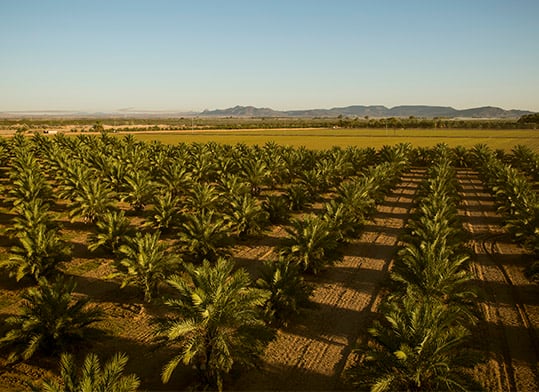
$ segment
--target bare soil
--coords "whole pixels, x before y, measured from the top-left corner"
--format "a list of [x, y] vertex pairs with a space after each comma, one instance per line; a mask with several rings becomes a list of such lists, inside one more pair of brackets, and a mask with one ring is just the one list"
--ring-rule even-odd
[[398, 241], [412, 206], [412, 200], [423, 175], [424, 170], [414, 170], [403, 177], [401, 184], [380, 204], [371, 222], [365, 227], [361, 237], [349, 244], [344, 251], [345, 255], [343, 261], [327, 269], [311, 280], [315, 288], [312, 298], [313, 308], [306, 310], [302, 316], [289, 327], [278, 331], [277, 339], [267, 347], [260, 369], [244, 373], [238, 379], [230, 388], [234, 390], [341, 390], [351, 388], [343, 383], [341, 376], [351, 358], [351, 353], [357, 340], [368, 328], [380, 299], [383, 285], [388, 276], [388, 271], [393, 257], [398, 247]]
[[462, 189], [463, 203], [461, 213], [465, 227], [471, 234], [470, 245], [476, 255], [471, 266], [476, 277], [476, 283], [482, 294], [480, 305], [484, 318], [479, 326], [477, 343], [487, 357], [487, 363], [476, 368], [476, 376], [489, 391], [539, 391], [538, 365], [539, 349], [537, 329], [539, 325], [539, 295], [538, 286], [527, 279], [524, 274], [525, 266], [529, 264], [532, 257], [528, 252], [512, 242], [503, 228], [502, 218], [497, 214], [494, 200], [484, 187], [477, 173], [470, 170], [460, 170], [458, 176]]

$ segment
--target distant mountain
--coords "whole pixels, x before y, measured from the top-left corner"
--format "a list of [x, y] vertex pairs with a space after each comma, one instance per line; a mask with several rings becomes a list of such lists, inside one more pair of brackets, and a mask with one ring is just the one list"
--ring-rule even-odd
[[252, 106], [236, 106], [228, 109], [206, 110], [199, 112], [164, 111], [126, 108], [108, 112], [93, 112], [48, 110], [36, 111], [0, 111], [0, 118], [98, 118], [169, 118], [192, 117], [196, 116], [205, 117], [299, 117], [307, 118], [320, 117], [335, 117], [339, 116], [381, 118], [386, 117], [407, 117], [432, 118], [436, 117], [453, 118], [482, 118], [487, 119], [502, 118], [518, 118], [527, 114], [533, 114], [534, 112], [522, 110], [505, 110], [501, 108], [490, 106], [458, 110], [451, 107], [419, 105], [397, 106], [390, 108], [379, 105], [364, 106], [360, 105], [354, 105], [345, 107], [337, 107], [329, 109], [312, 109], [279, 111], [268, 108], [259, 108]]
[[533, 113], [533, 112], [522, 110], [506, 110], [496, 107], [487, 106], [483, 107], [460, 110], [455, 109], [451, 107], [418, 105], [398, 106], [390, 108], [383, 106], [369, 106], [353, 105], [355, 106], [339, 107], [328, 109], [312, 109], [300, 110], [278, 111], [268, 108], [258, 108], [251, 106], [236, 106], [232, 108], [216, 110], [206, 110], [200, 113], [199, 116], [234, 117], [336, 117], [340, 115], [344, 116], [361, 117], [408, 117], [412, 116], [426, 118], [440, 117], [453, 118], [517, 118], [523, 115]]

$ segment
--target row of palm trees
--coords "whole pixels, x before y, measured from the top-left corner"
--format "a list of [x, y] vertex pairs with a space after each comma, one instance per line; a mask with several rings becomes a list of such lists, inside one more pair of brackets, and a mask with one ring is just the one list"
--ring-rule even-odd
[[478, 314], [474, 304], [477, 295], [470, 286], [471, 276], [467, 268], [469, 256], [464, 244], [464, 233], [458, 217], [459, 189], [449, 150], [440, 149], [435, 162], [428, 170], [428, 177], [419, 188], [415, 213], [407, 226], [407, 235], [403, 238], [404, 246], [399, 252], [391, 272], [391, 291], [380, 307], [381, 319], [374, 321], [368, 340], [356, 351], [357, 361], [348, 371], [348, 376], [352, 383], [362, 390], [382, 391], [405, 390], [476, 390], [479, 386], [470, 376], [469, 370], [477, 361], [478, 357], [469, 350], [471, 328], [476, 323]]
[[[478, 170], [485, 184], [494, 196], [498, 207], [498, 211], [504, 218], [506, 228], [517, 242], [535, 254], [535, 256], [539, 255], [539, 200], [537, 194], [533, 189], [530, 180], [519, 169], [515, 168], [499, 159], [493, 151], [484, 145], [476, 145], [474, 150]], [[539, 280], [539, 262], [535, 261], [529, 268], [528, 272], [533, 280]], [[527, 149], [523, 147], [513, 149], [514, 158], [526, 154]], [[527, 167], [523, 162], [523, 168]]]
[[[3, 265], [19, 280], [29, 276], [37, 285], [25, 291], [20, 315], [6, 319], [6, 332], [0, 340], [0, 346], [10, 351], [9, 361], [26, 360], [38, 352], [48, 355], [68, 351], [74, 342], [88, 334], [103, 315], [87, 299], [73, 298], [75, 284], [62, 274], [62, 262], [70, 258], [70, 248], [60, 235], [59, 212], [65, 207], [71, 221], [82, 220], [91, 232], [88, 238], [88, 248], [93, 251], [107, 252], [114, 257], [116, 270], [110, 278], [119, 278], [122, 284], [139, 286], [146, 302], [154, 301], [165, 284], [175, 293], [165, 300], [172, 316], [160, 321], [158, 331], [164, 341], [180, 344], [181, 350], [164, 368], [162, 378], [166, 383], [179, 363], [196, 367], [203, 385], [221, 389], [224, 378], [233, 365], [252, 366], [273, 334], [273, 326], [283, 325], [307, 303], [311, 290], [300, 274], [301, 270], [317, 272], [332, 261], [332, 250], [356, 234], [374, 206], [397, 180], [407, 164], [408, 146], [387, 147], [375, 155], [373, 150], [339, 149], [317, 153], [303, 149], [296, 150], [269, 144], [260, 149], [243, 146], [193, 145], [169, 146], [139, 143], [128, 137], [120, 141], [111, 137], [47, 138], [37, 135], [30, 139], [18, 136], [0, 143], [3, 163], [7, 167], [9, 198], [2, 201], [11, 206], [14, 213], [10, 257]], [[245, 270], [236, 268], [229, 257], [232, 243], [262, 231], [270, 222], [289, 223], [289, 237], [282, 246], [279, 260], [266, 263], [259, 279], [253, 283]], [[291, 219], [292, 210], [301, 210], [321, 197], [322, 192], [329, 192], [336, 199], [325, 203], [323, 216]], [[63, 356], [62, 376], [64, 385], [78, 384], [73, 356]], [[82, 379], [88, 374], [97, 374], [98, 358], [90, 355], [80, 371]], [[132, 217], [143, 217], [145, 230], [135, 230]], [[42, 388], [56, 388], [57, 384], [48, 381]], [[369, 169], [364, 169], [375, 162], [384, 162]], [[36, 226], [40, 235], [32, 237]], [[137, 384], [132, 377], [129, 385]]]

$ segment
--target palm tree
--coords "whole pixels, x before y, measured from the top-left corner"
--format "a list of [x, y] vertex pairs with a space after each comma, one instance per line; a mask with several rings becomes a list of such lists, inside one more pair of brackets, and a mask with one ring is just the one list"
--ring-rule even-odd
[[149, 226], [156, 230], [159, 230], [164, 233], [168, 232], [178, 226], [180, 222], [180, 199], [169, 191], [165, 191], [165, 193], [155, 195], [153, 199], [153, 208], [150, 213], [144, 226]]
[[87, 355], [80, 369], [76, 367], [74, 357], [70, 354], [62, 353], [60, 360], [60, 373], [62, 384], [51, 380], [45, 380], [37, 390], [44, 392], [137, 392], [140, 385], [140, 379], [134, 374], [124, 375], [125, 367], [128, 361], [128, 356], [122, 353], [117, 353], [108, 361], [102, 366], [97, 355], [92, 353]]
[[254, 196], [260, 194], [261, 186], [266, 182], [268, 178], [270, 173], [267, 166], [264, 161], [259, 159], [255, 159], [255, 157], [249, 157], [243, 161], [242, 167], [242, 171], [245, 178], [250, 185], [251, 193]]
[[148, 171], [144, 170], [138, 170], [127, 174], [125, 180], [125, 184], [123, 196], [123, 200], [128, 201], [136, 212], [144, 209], [145, 205], [150, 202], [155, 190], [155, 186]]
[[458, 314], [449, 311], [438, 302], [410, 296], [404, 298], [402, 302], [389, 302], [383, 310], [384, 322], [375, 322], [373, 327], [369, 331], [371, 337], [368, 345], [355, 350], [358, 360], [348, 371], [348, 379], [361, 390], [381, 391], [406, 391], [477, 390], [481, 387], [473, 380], [467, 368], [474, 366], [480, 358], [469, 349], [471, 333], [457, 322]]
[[267, 225], [268, 219], [267, 213], [251, 194], [244, 194], [244, 195], [233, 199], [230, 204], [229, 209], [225, 218], [231, 223], [231, 228], [237, 232], [239, 237], [243, 238], [248, 235], [255, 235], [260, 233], [264, 228]]
[[132, 234], [133, 230], [130, 226], [129, 220], [125, 217], [125, 213], [120, 210], [113, 210], [111, 211], [106, 211], [96, 222], [96, 232], [89, 235], [88, 240], [88, 249], [91, 251], [95, 251], [100, 248], [103, 248], [107, 251], [113, 254], [117, 253], [121, 245], [125, 243]]
[[263, 201], [262, 205], [268, 216], [269, 221], [273, 224], [287, 223], [289, 219], [291, 211], [289, 202], [286, 196], [282, 195], [268, 195]]
[[215, 209], [218, 205], [220, 199], [220, 195], [215, 186], [207, 183], [195, 183], [189, 191], [189, 194], [186, 200], [186, 204], [189, 209], [197, 212], [202, 211], [206, 211]]
[[26, 360], [33, 356], [38, 350], [47, 353], [56, 353], [62, 351], [72, 343], [83, 338], [88, 326], [100, 320], [101, 312], [96, 308], [87, 308], [89, 298], [79, 298], [75, 300], [72, 295], [75, 285], [72, 281], [58, 280], [49, 284], [46, 280], [40, 279], [38, 287], [32, 287], [22, 294], [23, 301], [20, 314], [6, 319], [7, 332], [0, 340], [0, 348], [12, 348], [11, 352], [8, 358], [8, 362], [13, 362], [21, 359]]
[[111, 276], [121, 276], [123, 279], [122, 288], [131, 283], [141, 288], [144, 293], [144, 300], [149, 303], [157, 293], [158, 285], [169, 273], [174, 272], [178, 265], [178, 260], [174, 257], [166, 252], [167, 246], [159, 241], [160, 237], [159, 230], [152, 234], [148, 233], [143, 236], [140, 232], [127, 244], [120, 246], [119, 253], [124, 256], [119, 263], [119, 271]]
[[35, 157], [31, 153], [22, 157], [17, 157], [12, 164], [11, 183], [11, 188], [9, 191], [10, 199], [15, 207], [21, 203], [31, 202], [36, 199], [41, 199], [45, 201], [49, 200], [52, 196], [52, 190], [45, 177]]
[[166, 340], [181, 343], [180, 352], [164, 366], [162, 376], [163, 382], [168, 382], [173, 372], [181, 362], [195, 367], [200, 375], [204, 388], [223, 390], [223, 377], [231, 370], [234, 365], [248, 367], [253, 365], [272, 337], [272, 333], [262, 320], [261, 309], [267, 299], [267, 292], [251, 287], [250, 275], [243, 269], [234, 270], [233, 262], [219, 258], [213, 268], [207, 260], [200, 267], [186, 266], [187, 279], [174, 275], [168, 282], [175, 291], [175, 295], [165, 303], [176, 313], [177, 317], [169, 318], [162, 323], [159, 330]]
[[287, 189], [286, 193], [289, 203], [290, 209], [294, 211], [298, 211], [303, 209], [308, 204], [312, 201], [312, 197], [304, 183], [294, 183]]
[[280, 253], [286, 260], [298, 264], [303, 270], [312, 272], [316, 274], [324, 267], [333, 263], [342, 258], [342, 256], [338, 250], [338, 234], [334, 232], [328, 222], [317, 216], [311, 215], [302, 220], [298, 219], [291, 220], [292, 228], [286, 228], [288, 236], [285, 240]]
[[79, 217], [83, 218], [84, 222], [90, 222], [94, 223], [108, 211], [114, 210], [115, 206], [114, 193], [101, 182], [94, 178], [85, 178], [76, 192], [74, 199], [74, 201], [70, 207], [69, 215], [72, 221], [74, 221]]
[[38, 227], [39, 225], [43, 225], [47, 229], [56, 229], [58, 226], [52, 219], [48, 204], [41, 199], [37, 198], [20, 204], [13, 210], [19, 214], [13, 218], [11, 227], [10, 227], [5, 231], [16, 235], [31, 231]]
[[29, 274], [36, 281], [43, 276], [48, 277], [55, 273], [59, 263], [71, 259], [70, 246], [60, 238], [56, 229], [49, 228], [44, 224], [38, 224], [38, 225], [19, 234], [17, 238], [19, 244], [11, 247], [9, 259], [0, 262], [0, 267], [7, 268], [10, 272], [10, 276], [15, 276], [17, 282]]
[[265, 304], [264, 309], [266, 318], [272, 323], [279, 325], [287, 325], [289, 319], [293, 316], [299, 314], [301, 308], [306, 306], [309, 302], [309, 298], [313, 289], [304, 280], [299, 271], [298, 266], [283, 259], [277, 261], [268, 261], [264, 263], [260, 278], [255, 282], [258, 288], [268, 291], [270, 295]]
[[161, 169], [162, 171], [160, 179], [160, 184], [174, 196], [180, 196], [186, 193], [192, 184], [192, 179], [191, 174], [184, 161], [176, 159], [169, 162]]
[[213, 210], [209, 211], [203, 211], [198, 214], [187, 214], [184, 222], [181, 227], [179, 235], [180, 250], [195, 262], [201, 262], [205, 259], [215, 261], [220, 256], [225, 256], [229, 254], [228, 249], [231, 245], [231, 232], [230, 225], [222, 217], [217, 215]]

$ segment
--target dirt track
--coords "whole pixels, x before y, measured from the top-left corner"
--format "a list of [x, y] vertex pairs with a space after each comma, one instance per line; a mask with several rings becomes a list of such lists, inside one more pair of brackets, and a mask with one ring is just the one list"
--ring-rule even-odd
[[244, 374], [230, 389], [253, 390], [340, 390], [348, 388], [342, 384], [341, 375], [349, 360], [351, 352], [358, 338], [368, 327], [372, 318], [372, 314], [379, 302], [382, 283], [388, 276], [387, 272], [398, 245], [398, 238], [401, 234], [410, 209], [412, 205], [412, 199], [422, 176], [423, 171], [413, 171], [404, 177], [401, 184], [384, 201], [378, 208], [371, 223], [366, 226], [361, 237], [346, 247], [344, 261], [322, 272], [319, 277], [313, 279], [315, 286], [312, 300], [315, 304], [315, 308], [307, 310], [300, 320], [291, 327], [279, 331], [277, 339], [269, 345], [265, 352], [263, 368]]
[[531, 256], [521, 248], [511, 242], [509, 237], [502, 228], [502, 219], [496, 212], [493, 199], [483, 186], [476, 172], [468, 170], [460, 170], [458, 177], [462, 187], [463, 207], [461, 211], [465, 227], [471, 232], [471, 246], [476, 255], [472, 267], [477, 279], [477, 285], [481, 289], [483, 298], [480, 305], [485, 319], [479, 327], [481, 336], [479, 340], [481, 349], [489, 356], [488, 362], [476, 370], [476, 377], [482, 381], [487, 390], [500, 391], [539, 391], [538, 365], [539, 353], [537, 329], [539, 325], [539, 299], [537, 285], [532, 284], [524, 275], [524, 266], [528, 264]]

